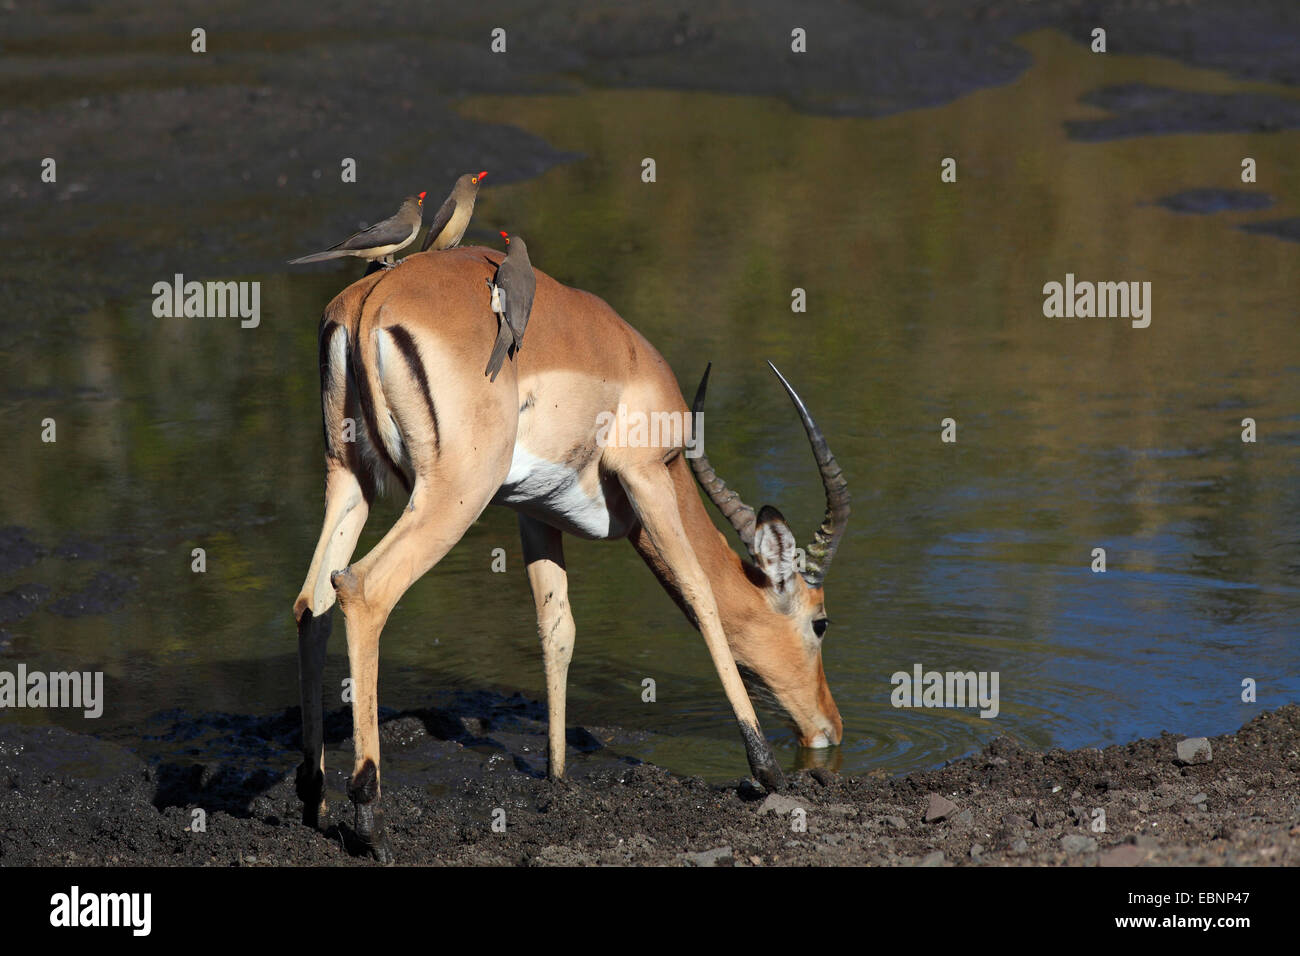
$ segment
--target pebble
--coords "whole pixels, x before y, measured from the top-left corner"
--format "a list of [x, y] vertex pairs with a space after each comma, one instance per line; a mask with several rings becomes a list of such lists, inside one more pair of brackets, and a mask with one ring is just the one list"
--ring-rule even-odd
[[761, 815], [770, 813], [782, 816], [788, 816], [794, 809], [805, 809], [802, 803], [796, 799], [781, 794], [773, 793], [768, 796], [759, 807], [757, 812]]
[[1068, 854], [1075, 855], [1096, 850], [1098, 845], [1096, 839], [1080, 834], [1068, 834], [1061, 838], [1062, 849]]
[[823, 767], [817, 767], [810, 770], [810, 775], [815, 781], [824, 786], [830, 785], [834, 781], [836, 774], [832, 771]]
[[935, 823], [946, 819], [959, 810], [955, 803], [936, 793], [930, 793], [929, 798], [929, 803], [924, 816], [924, 823]]
[[1190, 765], [1200, 763], [1208, 763], [1212, 761], [1212, 749], [1209, 739], [1202, 737], [1184, 739], [1177, 744], [1176, 762], [1183, 765]]
[[1127, 867], [1139, 865], [1147, 856], [1147, 850], [1132, 844], [1124, 844], [1105, 851], [1100, 855], [1098, 861], [1100, 867]]
[[727, 845], [704, 851], [686, 853], [685, 857], [688, 863], [698, 867], [715, 867], [724, 861], [730, 861], [733, 857], [732, 846]]

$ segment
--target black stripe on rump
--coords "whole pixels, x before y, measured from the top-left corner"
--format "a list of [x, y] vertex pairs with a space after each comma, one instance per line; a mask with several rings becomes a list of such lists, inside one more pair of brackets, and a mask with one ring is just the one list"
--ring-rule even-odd
[[408, 330], [398, 324], [384, 328], [392, 337], [405, 359], [412, 374], [419, 383], [426, 401], [434, 432], [434, 444], [435, 454], [440, 454], [440, 432], [437, 413], [434, 404], [425, 368], [421, 361], [417, 345]]

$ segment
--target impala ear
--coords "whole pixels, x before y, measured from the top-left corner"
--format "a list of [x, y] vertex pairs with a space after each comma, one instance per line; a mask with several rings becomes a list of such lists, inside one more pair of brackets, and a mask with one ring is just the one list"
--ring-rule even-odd
[[751, 553], [755, 564], [767, 577], [771, 588], [779, 595], [785, 595], [789, 592], [795, 571], [796, 540], [781, 513], [771, 506], [765, 506], [758, 512]]

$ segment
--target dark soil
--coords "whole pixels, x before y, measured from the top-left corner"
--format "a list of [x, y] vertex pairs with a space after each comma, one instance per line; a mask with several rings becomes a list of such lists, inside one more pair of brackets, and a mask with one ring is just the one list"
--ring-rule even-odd
[[[572, 780], [556, 784], [539, 776], [544, 739], [539, 705], [516, 699], [475, 701], [478, 718], [445, 710], [389, 716], [382, 725], [386, 753], [422, 748], [450, 762], [459, 780], [439, 795], [413, 783], [386, 784], [383, 797], [393, 849], [401, 864], [506, 865], [1228, 865], [1300, 865], [1300, 705], [1259, 715], [1237, 733], [1211, 738], [1212, 761], [1184, 767], [1176, 761], [1177, 737], [1169, 735], [1099, 750], [1031, 752], [1003, 739], [942, 769], [901, 776], [842, 777], [824, 769], [797, 772], [784, 793], [767, 797], [750, 782], [716, 787], [618, 757], [600, 742], [613, 731], [571, 732]], [[349, 852], [351, 812], [341, 790], [340, 759], [332, 760], [331, 800], [324, 833], [302, 826], [289, 762], [275, 772], [227, 773], [210, 763], [147, 765], [121, 747], [57, 730], [0, 729], [0, 865], [376, 865]], [[78, 754], [83, 774], [50, 772], [51, 761], [64, 751]], [[292, 712], [261, 722], [261, 733], [284, 732], [297, 718]], [[206, 809], [206, 832], [189, 831], [196, 806]], [[497, 809], [504, 811], [504, 833], [491, 827]], [[1105, 812], [1105, 832], [1091, 829], [1099, 809]]]

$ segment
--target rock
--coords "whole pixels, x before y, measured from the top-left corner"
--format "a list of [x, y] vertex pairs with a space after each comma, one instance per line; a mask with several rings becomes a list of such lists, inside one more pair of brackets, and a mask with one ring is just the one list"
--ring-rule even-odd
[[1124, 844], [1103, 852], [1099, 857], [1098, 864], [1103, 867], [1126, 867], [1139, 865], [1147, 856], [1147, 850], [1132, 844]]
[[1028, 852], [1029, 848], [1028, 844], [1024, 837], [1016, 837], [1009, 846], [1008, 852], [1013, 855], [1020, 855]]
[[728, 845], [704, 851], [684, 853], [686, 861], [692, 865], [699, 867], [715, 867], [722, 863], [731, 861], [733, 857], [733, 849]]
[[1189, 802], [1193, 804], [1203, 804], [1207, 801], [1208, 797], [1206, 793], [1202, 792], [1189, 798]]
[[566, 846], [556, 845], [549, 845], [542, 848], [527, 861], [530, 866], [547, 866], [570, 867], [591, 865], [594, 861], [586, 854], [578, 850]]
[[890, 826], [899, 829], [907, 829], [908, 825], [904, 817], [898, 816], [884, 816], [880, 822], [884, 825]]
[[1021, 831], [1028, 829], [1029, 825], [1029, 821], [1019, 814], [1015, 813], [1008, 813], [1003, 816], [1002, 820], [1003, 826], [1010, 830]]
[[1185, 739], [1177, 744], [1176, 762], [1182, 765], [1190, 765], [1200, 763], [1208, 763], [1212, 761], [1212, 748], [1208, 739], [1203, 737]]
[[766, 791], [754, 781], [750, 780], [743, 780], [739, 785], [738, 790], [738, 794], [741, 799], [747, 802], [753, 802], [761, 800], [767, 795]]
[[1067, 854], [1074, 855], [1095, 851], [1098, 845], [1095, 839], [1081, 834], [1068, 834], [1061, 838], [1061, 847]]
[[942, 866], [945, 860], [944, 852], [936, 850], [926, 855], [917, 865], [921, 867], [933, 867]]
[[760, 805], [757, 812], [761, 815], [769, 813], [787, 817], [794, 809], [806, 809], [801, 802], [794, 798], [780, 794], [772, 793]]
[[984, 851], [984, 847], [980, 844], [976, 843], [971, 846], [969, 853], [972, 859], [975, 860], [979, 860]]
[[929, 803], [923, 819], [927, 823], [935, 823], [946, 819], [957, 812], [958, 808], [955, 803], [936, 793], [930, 793], [929, 798]]
[[1045, 829], [1053, 825], [1057, 821], [1058, 813], [1046, 811], [1042, 809], [1036, 808], [1031, 814], [1030, 819], [1034, 826], [1040, 829]]
[[973, 826], [974, 821], [973, 816], [973, 811], [969, 809], [965, 809], [960, 811], [953, 820], [954, 824], [961, 826]]
[[817, 767], [810, 770], [810, 776], [818, 783], [824, 786], [828, 786], [833, 782], [837, 775], [832, 771], [823, 767]]

